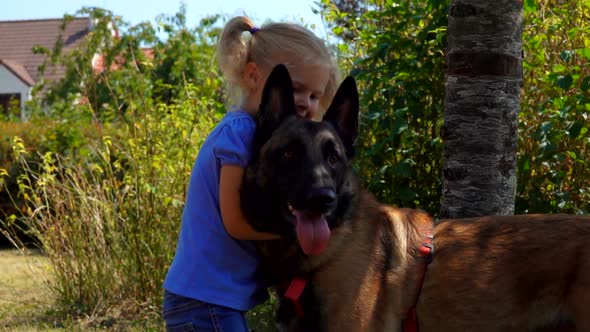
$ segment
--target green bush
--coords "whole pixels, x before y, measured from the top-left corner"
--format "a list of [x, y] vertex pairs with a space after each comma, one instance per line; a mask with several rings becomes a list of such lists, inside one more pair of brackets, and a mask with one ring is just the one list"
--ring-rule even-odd
[[518, 190], [516, 202], [516, 213], [555, 213], [559, 212], [582, 213], [590, 213], [590, 25], [590, 0], [567, 2], [559, 5], [545, 0], [536, 2], [527, 2], [523, 35], [524, 47], [524, 91], [521, 102], [520, 135], [518, 158]]
[[[347, 1], [323, 1], [324, 14], [335, 35], [342, 37], [339, 49], [344, 69], [358, 78], [361, 96], [361, 130], [356, 166], [367, 187], [383, 201], [396, 205], [423, 208], [434, 215], [438, 215], [441, 195], [441, 142], [439, 131], [442, 119], [444, 91], [444, 49], [449, 1], [414, 1], [398, 2], [370, 0], [359, 6], [349, 6]], [[589, 37], [590, 1], [561, 2], [539, 1], [525, 1], [524, 11], [525, 19], [523, 35], [524, 62], [524, 81], [519, 128], [517, 213], [559, 212], [588, 213], [590, 206], [590, 171], [589, 159], [590, 41]]]
[[443, 52], [447, 20], [448, 1], [413, 1], [397, 2], [373, 0], [365, 2], [365, 11], [342, 12], [328, 1], [322, 1], [327, 10], [325, 15], [329, 21], [340, 22], [332, 27], [335, 34], [346, 39], [339, 47], [345, 70], [357, 78], [361, 97], [361, 124], [356, 167], [367, 188], [385, 202], [404, 207], [420, 207], [435, 215], [439, 212], [441, 183], [441, 162], [442, 144], [439, 133], [442, 117], [444, 94], [444, 56]]

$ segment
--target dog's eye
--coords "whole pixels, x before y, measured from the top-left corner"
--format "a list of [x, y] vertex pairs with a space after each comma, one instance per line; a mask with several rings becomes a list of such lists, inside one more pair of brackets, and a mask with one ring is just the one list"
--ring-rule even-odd
[[337, 164], [340, 160], [340, 158], [337, 153], [331, 153], [328, 157], [328, 163], [332, 166], [336, 166]]
[[284, 159], [285, 159], [289, 160], [293, 158], [295, 154], [293, 150], [291, 149], [288, 149], [284, 150], [282, 155]]

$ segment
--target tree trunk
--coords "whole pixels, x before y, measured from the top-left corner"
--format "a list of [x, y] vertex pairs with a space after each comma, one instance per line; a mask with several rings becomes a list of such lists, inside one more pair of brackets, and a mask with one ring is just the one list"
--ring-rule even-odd
[[443, 155], [443, 187], [441, 207], [441, 218], [447, 218], [513, 214], [516, 189], [516, 157], [518, 133], [519, 96], [522, 78], [522, 2], [515, 0], [452, 0], [449, 14], [445, 101], [445, 109], [441, 134], [444, 142]]

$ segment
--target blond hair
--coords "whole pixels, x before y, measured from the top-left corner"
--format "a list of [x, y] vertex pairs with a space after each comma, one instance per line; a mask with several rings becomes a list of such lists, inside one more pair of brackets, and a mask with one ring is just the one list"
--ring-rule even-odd
[[[243, 95], [243, 86], [242, 82], [243, 72], [248, 62], [253, 62], [258, 66], [269, 69], [283, 61], [289, 61], [288, 65], [309, 64], [316, 64], [325, 65], [329, 70], [330, 75], [324, 94], [320, 100], [320, 107], [322, 114], [327, 109], [335, 93], [339, 78], [339, 72], [334, 60], [324, 42], [311, 31], [300, 25], [292, 23], [268, 23], [257, 29], [249, 18], [244, 16], [233, 17], [225, 26], [217, 46], [217, 59], [225, 80], [226, 86], [231, 102], [239, 102]], [[250, 38], [244, 38], [244, 32], [250, 32]]]

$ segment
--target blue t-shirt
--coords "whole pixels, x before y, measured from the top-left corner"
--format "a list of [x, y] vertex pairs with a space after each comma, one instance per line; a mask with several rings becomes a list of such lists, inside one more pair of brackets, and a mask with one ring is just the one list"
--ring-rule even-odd
[[256, 273], [259, 263], [253, 242], [238, 240], [230, 236], [223, 225], [220, 209], [219, 192], [220, 169], [222, 165], [234, 165], [245, 167], [249, 161], [251, 144], [256, 127], [253, 117], [245, 111], [235, 110], [227, 113], [206, 139], [199, 152], [193, 168], [189, 183], [175, 257], [168, 271], [164, 284], [165, 289], [175, 294], [222, 306], [245, 311], [265, 301], [268, 295]]

